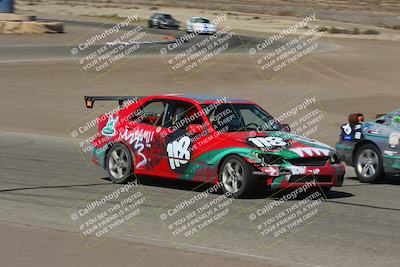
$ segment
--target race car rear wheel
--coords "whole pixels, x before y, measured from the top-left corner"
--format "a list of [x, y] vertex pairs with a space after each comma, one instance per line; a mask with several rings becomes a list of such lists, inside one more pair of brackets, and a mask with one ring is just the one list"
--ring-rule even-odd
[[111, 180], [115, 183], [125, 183], [130, 181], [134, 179], [133, 170], [133, 162], [131, 154], [128, 148], [122, 144], [115, 144], [109, 151], [106, 162], [107, 164], [107, 168], [108, 174]]
[[376, 146], [372, 144], [366, 144], [361, 146], [356, 155], [355, 160], [355, 171], [361, 182], [375, 182], [383, 173], [383, 167], [381, 154]]
[[235, 155], [231, 155], [224, 159], [220, 167], [219, 174], [219, 180], [222, 184], [222, 188], [223, 192], [229, 196], [236, 197], [240, 197], [247, 194], [251, 192], [254, 188], [256, 184], [256, 180], [252, 172], [250, 165], [246, 162], [239, 156]]

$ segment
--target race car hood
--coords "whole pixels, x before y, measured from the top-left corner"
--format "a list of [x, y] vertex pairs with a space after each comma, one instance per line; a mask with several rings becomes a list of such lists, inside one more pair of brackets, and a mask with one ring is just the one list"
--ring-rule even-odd
[[215, 28], [215, 25], [211, 23], [204, 23], [196, 22], [198, 23], [193, 23], [193, 27], [205, 27], [213, 29]]
[[285, 157], [295, 158], [298, 157], [304, 158], [315, 157], [327, 157], [332, 156], [334, 152], [334, 148], [330, 147], [330, 146], [315, 140], [288, 133], [286, 132], [274, 131], [272, 132], [241, 132], [229, 133], [226, 138], [246, 145], [251, 148], [254, 148], [263, 152], [285, 155]]
[[176, 20], [172, 18], [167, 18], [169, 19], [164, 18], [160, 21], [164, 23], [173, 25], [174, 24], [178, 24], [180, 23]]

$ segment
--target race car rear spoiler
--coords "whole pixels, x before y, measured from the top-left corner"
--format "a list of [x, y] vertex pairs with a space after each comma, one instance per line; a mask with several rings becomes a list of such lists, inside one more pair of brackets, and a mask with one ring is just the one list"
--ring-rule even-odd
[[93, 108], [95, 100], [96, 101], [118, 101], [119, 106], [123, 106], [126, 101], [133, 102], [131, 103], [136, 102], [143, 98], [145, 96], [84, 96], [85, 104], [87, 108]]
[[[354, 114], [350, 114], [348, 117], [348, 122], [351, 124], [359, 124], [363, 122], [364, 120], [364, 115], [361, 113], [356, 113]], [[379, 113], [381, 114], [376, 114], [375, 119], [378, 119], [386, 115], [385, 113]]]

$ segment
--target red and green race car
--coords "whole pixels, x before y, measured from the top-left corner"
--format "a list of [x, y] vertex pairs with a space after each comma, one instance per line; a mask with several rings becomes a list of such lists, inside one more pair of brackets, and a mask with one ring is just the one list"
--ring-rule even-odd
[[161, 95], [144, 97], [126, 96], [85, 96], [86, 107], [92, 108], [95, 101], [118, 101], [121, 107], [117, 112], [99, 117], [98, 122], [98, 132], [92, 142], [92, 152], [93, 162], [106, 169], [111, 180], [116, 183], [124, 183], [134, 179], [135, 175], [146, 175], [219, 184], [224, 192], [234, 197], [239, 197], [252, 192], [259, 182], [272, 189], [303, 186], [307, 183], [327, 191], [332, 187], [342, 185], [344, 176], [344, 165], [339, 162], [332, 147], [314, 140], [290, 134], [290, 127], [277, 121], [267, 112], [255, 103], [246, 100], [212, 96], [182, 95]]

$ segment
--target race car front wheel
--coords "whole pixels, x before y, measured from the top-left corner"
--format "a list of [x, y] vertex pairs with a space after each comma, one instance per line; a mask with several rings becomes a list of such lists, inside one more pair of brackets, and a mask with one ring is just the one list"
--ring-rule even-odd
[[366, 144], [361, 146], [356, 155], [355, 160], [355, 171], [361, 182], [375, 182], [383, 173], [383, 167], [381, 155], [378, 149], [375, 145], [371, 144]]
[[110, 150], [107, 157], [107, 168], [108, 174], [111, 180], [115, 183], [125, 183], [130, 181], [134, 179], [133, 170], [133, 162], [131, 154], [128, 148], [122, 144], [115, 144]]
[[249, 193], [255, 188], [256, 180], [252, 173], [251, 168], [248, 163], [243, 160], [240, 156], [235, 155], [231, 155], [226, 158], [221, 165], [219, 172], [219, 180], [222, 184], [222, 189], [225, 194], [229, 196], [236, 197], [240, 197]]

